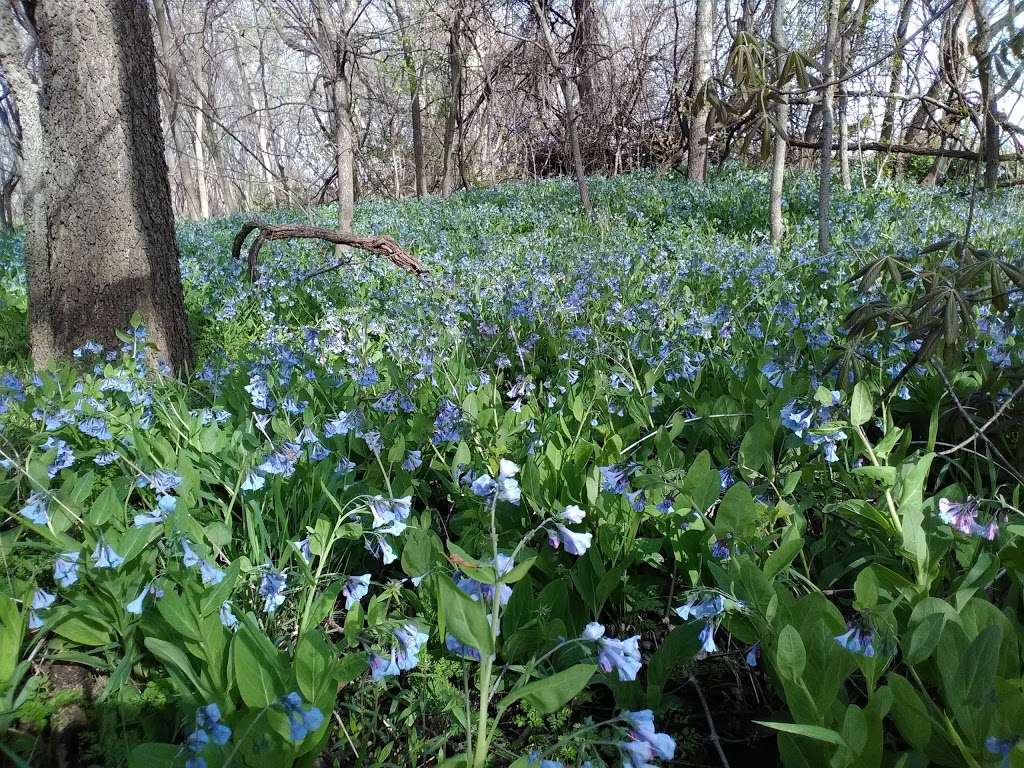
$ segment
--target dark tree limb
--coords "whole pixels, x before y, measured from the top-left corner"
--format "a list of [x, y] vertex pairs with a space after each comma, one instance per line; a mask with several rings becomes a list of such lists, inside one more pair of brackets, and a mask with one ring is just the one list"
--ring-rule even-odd
[[234, 239], [232, 247], [232, 257], [237, 260], [240, 256], [243, 245], [250, 234], [255, 230], [260, 231], [248, 249], [248, 262], [250, 278], [254, 283], [258, 275], [258, 255], [265, 242], [283, 239], [314, 239], [360, 249], [386, 258], [398, 267], [418, 277], [424, 276], [428, 272], [417, 259], [406, 252], [394, 239], [385, 235], [369, 237], [327, 229], [301, 225], [289, 224], [273, 225], [250, 220], [242, 225]]
[[[871, 141], [851, 141], [847, 147], [851, 150], [857, 150], [872, 151], [935, 157], [942, 157], [972, 160], [977, 160], [979, 156], [978, 152], [950, 148], [946, 149], [914, 145], [887, 143]], [[789, 136], [787, 143], [794, 147], [816, 149], [820, 148], [819, 143], [802, 140]], [[1004, 153], [999, 159], [1010, 161], [1020, 159], [1020, 155], [1013, 153]], [[838, 144], [832, 144], [832, 151], [838, 150]]]

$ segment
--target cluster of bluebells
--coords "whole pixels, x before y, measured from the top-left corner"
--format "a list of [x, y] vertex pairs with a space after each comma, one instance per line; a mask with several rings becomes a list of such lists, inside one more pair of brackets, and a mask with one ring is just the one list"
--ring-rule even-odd
[[185, 750], [189, 756], [185, 764], [186, 768], [206, 768], [207, 762], [203, 754], [210, 744], [222, 747], [227, 744], [233, 734], [230, 727], [222, 722], [222, 716], [219, 706], [215, 703], [209, 703], [199, 708], [196, 713], [195, 720], [196, 728], [185, 738]]
[[555, 549], [563, 548], [568, 554], [583, 556], [592, 544], [592, 534], [569, 529], [564, 523], [581, 524], [585, 517], [585, 512], [576, 505], [567, 505], [565, 509], [557, 514], [548, 528], [548, 541], [550, 546]]
[[596, 644], [598, 664], [604, 673], [616, 672], [620, 681], [634, 681], [642, 665], [639, 647], [639, 634], [623, 639], [605, 637], [605, 627], [598, 623], [590, 622], [584, 629], [581, 640]]
[[601, 487], [602, 491], [623, 496], [628, 500], [632, 508], [636, 511], [643, 511], [646, 507], [646, 497], [643, 489], [632, 490], [629, 479], [639, 471], [640, 466], [637, 462], [631, 461], [626, 463], [599, 467], [599, 471], [601, 475]]
[[861, 655], [868, 658], [874, 657], [876, 652], [873, 632], [854, 623], [848, 623], [846, 632], [834, 637], [839, 646], [852, 653]]
[[472, 479], [471, 486], [473, 493], [489, 500], [495, 499], [519, 505], [522, 491], [516, 478], [520, 467], [506, 459], [500, 459], [498, 478], [493, 478], [487, 473], [481, 474]]
[[839, 391], [831, 391], [830, 395], [831, 401], [829, 405], [802, 405], [796, 400], [792, 400], [780, 410], [781, 424], [808, 445], [820, 447], [826, 460], [831, 463], [839, 460], [837, 448], [839, 442], [847, 439], [847, 435], [841, 429], [834, 429], [823, 434], [811, 431], [820, 428], [832, 418], [832, 411], [842, 401]]
[[314, 732], [320, 728], [324, 721], [324, 717], [320, 709], [314, 706], [304, 707], [302, 699], [298, 692], [294, 691], [283, 696], [276, 702], [276, 706], [282, 710], [288, 718], [291, 739], [297, 742], [302, 741], [310, 733]]
[[993, 519], [983, 525], [977, 521], [979, 510], [978, 500], [970, 497], [966, 501], [958, 502], [945, 498], [940, 498], [938, 504], [939, 518], [954, 530], [965, 535], [990, 541], [994, 540], [998, 533], [998, 526]]
[[391, 634], [393, 639], [390, 650], [382, 654], [376, 652], [371, 654], [369, 662], [371, 672], [371, 676], [374, 681], [380, 681], [387, 677], [399, 675], [403, 671], [407, 671], [416, 667], [419, 662], [419, 653], [425, 645], [429, 636], [416, 624], [412, 622], [406, 622], [393, 630]]
[[[701, 644], [700, 653], [704, 655], [718, 651], [714, 638], [718, 619], [726, 610], [727, 602], [724, 596], [717, 594], [706, 596], [699, 592], [694, 592], [686, 603], [674, 610], [677, 615], [685, 621], [694, 619], [705, 621], [699, 636]], [[736, 601], [737, 606], [743, 605]]]

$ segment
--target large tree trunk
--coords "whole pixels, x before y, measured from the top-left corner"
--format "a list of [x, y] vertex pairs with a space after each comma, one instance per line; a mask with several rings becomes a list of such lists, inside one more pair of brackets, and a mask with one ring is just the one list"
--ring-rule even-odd
[[839, 0], [828, 0], [826, 40], [822, 60], [822, 122], [819, 173], [818, 249], [820, 255], [825, 255], [830, 249], [830, 205], [833, 120], [833, 61], [835, 53], [837, 38], [839, 10]]
[[[782, 210], [783, 188], [787, 151], [787, 145], [785, 137], [789, 116], [789, 107], [786, 93], [781, 93], [774, 108], [776, 125], [773, 147], [769, 209], [771, 243], [778, 248], [784, 234], [784, 224]], [[787, 43], [784, 30], [785, 16], [785, 0], [774, 0], [771, 25], [771, 35], [778, 59], [777, 74], [780, 80], [785, 66]]]
[[863, 27], [867, 0], [858, 0], [856, 9], [844, 29], [839, 46], [839, 64], [837, 68], [839, 81], [838, 88], [839, 94], [837, 115], [839, 132], [839, 158], [841, 182], [845, 190], [849, 191], [852, 187], [850, 170], [848, 144], [849, 132], [849, 100], [847, 90], [847, 82], [851, 68], [855, 42]]
[[40, 119], [39, 88], [24, 64], [25, 59], [10, 10], [4, 7], [0, 17], [0, 62], [18, 110], [22, 135], [20, 151], [20, 161], [23, 190], [23, 214], [25, 226], [24, 256], [28, 299], [29, 338], [33, 364], [42, 368], [55, 354], [54, 336], [50, 318], [49, 299], [51, 291], [46, 243], [47, 229], [45, 194], [43, 134]]
[[45, 311], [53, 334], [53, 349], [32, 349], [36, 364], [45, 364], [53, 352], [68, 353], [89, 339], [113, 346], [119, 344], [115, 331], [129, 327], [133, 312], [138, 311], [158, 357], [180, 372], [190, 368], [192, 353], [185, 316], [172, 209], [161, 130], [153, 41], [147, 4], [131, 0], [41, 0], [35, 14], [42, 65], [40, 114], [45, 158], [41, 197], [46, 209], [45, 239], [40, 240], [41, 232], [29, 229], [30, 252], [42, 255], [48, 265], [47, 296], [29, 295], [33, 313]]
[[690, 109], [688, 152], [687, 166], [689, 179], [701, 182], [705, 179], [708, 149], [708, 139], [707, 124], [710, 113], [710, 104], [705, 91], [710, 80], [711, 66], [712, 28], [714, 12], [713, 0], [696, 0], [695, 37], [693, 57], [693, 76], [690, 95], [691, 104]]

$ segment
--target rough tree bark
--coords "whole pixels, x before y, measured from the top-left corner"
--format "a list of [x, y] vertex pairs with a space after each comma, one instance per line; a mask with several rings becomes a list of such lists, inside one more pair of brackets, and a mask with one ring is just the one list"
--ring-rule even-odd
[[712, 27], [714, 12], [713, 0], [697, 0], [694, 31], [695, 39], [693, 53], [693, 74], [690, 95], [690, 107], [689, 134], [687, 160], [688, 178], [700, 182], [704, 182], [707, 162], [708, 142], [707, 122], [711, 111], [706, 92], [711, 72]]
[[838, 83], [839, 96], [837, 113], [839, 141], [839, 158], [841, 182], [845, 190], [849, 191], [852, 187], [849, 161], [848, 143], [849, 129], [848, 124], [849, 100], [847, 90], [847, 82], [852, 64], [855, 42], [863, 27], [867, 10], [867, 0], [858, 0], [853, 16], [849, 18], [841, 35], [839, 46]]
[[56, 353], [49, 312], [50, 283], [46, 242], [47, 233], [44, 176], [43, 172], [44, 158], [42, 127], [40, 120], [39, 87], [25, 65], [25, 57], [20, 44], [12, 15], [6, 3], [0, 4], [0, 62], [17, 107], [21, 124], [22, 140], [20, 151], [23, 192], [23, 214], [26, 228], [24, 252], [28, 298], [29, 339], [33, 363], [42, 368]]
[[32, 349], [35, 363], [43, 366], [54, 353], [68, 353], [90, 338], [109, 345], [119, 345], [115, 332], [128, 326], [133, 312], [139, 312], [158, 357], [181, 373], [191, 366], [192, 352], [185, 314], [160, 120], [154, 49], [148, 5], [134, 0], [41, 0], [34, 9], [41, 61], [40, 118], [45, 162], [42, 170], [40, 204], [45, 205], [46, 233], [30, 228], [28, 250], [48, 265], [45, 296], [34, 290], [30, 296], [33, 316], [48, 319], [54, 345]]
[[[778, 248], [784, 234], [784, 224], [782, 211], [783, 189], [787, 151], [786, 137], [784, 133], [787, 128], [789, 117], [788, 96], [781, 92], [774, 107], [776, 128], [773, 144], [769, 213], [771, 243]], [[785, 38], [785, 0], [774, 0], [771, 23], [771, 35], [778, 62], [777, 71], [780, 81], [785, 65], [785, 61], [788, 44]]]
[[833, 97], [834, 93], [833, 72], [833, 61], [836, 47], [839, 18], [839, 0], [828, 0], [828, 6], [826, 37], [823, 53], [821, 74], [822, 78], [822, 123], [819, 174], [818, 247], [819, 254], [824, 255], [830, 250], [830, 206], [833, 120]]

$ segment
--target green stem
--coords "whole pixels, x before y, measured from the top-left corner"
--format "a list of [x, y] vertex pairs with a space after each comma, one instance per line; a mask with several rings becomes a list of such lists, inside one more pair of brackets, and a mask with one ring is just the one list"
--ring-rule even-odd
[[[480, 704], [476, 742], [473, 760], [473, 768], [485, 768], [489, 743], [488, 734], [488, 722], [491, 680], [493, 669], [494, 655], [481, 653], [481, 660], [479, 693], [480, 697]], [[492, 589], [491, 620], [491, 649], [496, 650], [500, 613], [500, 574], [497, 569], [498, 553], [498, 536], [496, 526], [496, 515], [497, 495], [490, 504], [490, 526], [493, 560], [497, 577]]]

